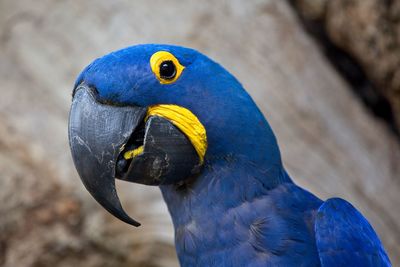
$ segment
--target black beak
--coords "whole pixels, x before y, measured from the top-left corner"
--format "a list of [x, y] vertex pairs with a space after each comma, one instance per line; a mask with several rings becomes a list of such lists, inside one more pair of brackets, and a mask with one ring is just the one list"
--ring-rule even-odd
[[[167, 184], [175, 183], [196, 173], [199, 169], [199, 159], [193, 147], [187, 137], [168, 120], [158, 117], [150, 117], [145, 121], [147, 108], [134, 106], [117, 106], [100, 103], [92, 89], [85, 85], [80, 85], [75, 91], [69, 119], [69, 142], [75, 166], [82, 181], [86, 188], [97, 201], [109, 212], [124, 222], [136, 226], [140, 226], [138, 222], [129, 217], [122, 207], [115, 188], [115, 177], [128, 181], [152, 185]], [[131, 159], [124, 159], [124, 152], [143, 146], [143, 151]]]

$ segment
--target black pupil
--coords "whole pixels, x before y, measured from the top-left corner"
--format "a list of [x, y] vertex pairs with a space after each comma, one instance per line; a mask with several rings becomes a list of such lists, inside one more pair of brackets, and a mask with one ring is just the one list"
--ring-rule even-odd
[[160, 77], [164, 79], [172, 79], [175, 77], [176, 73], [176, 68], [173, 62], [169, 60], [167, 61], [163, 61], [160, 65]]

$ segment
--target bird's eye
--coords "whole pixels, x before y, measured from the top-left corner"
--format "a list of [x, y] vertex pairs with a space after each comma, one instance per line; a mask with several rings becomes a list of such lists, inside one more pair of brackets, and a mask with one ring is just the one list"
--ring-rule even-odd
[[174, 64], [171, 60], [166, 60], [168, 61], [163, 61], [160, 65], [159, 69], [160, 75], [161, 78], [165, 79], [170, 80], [174, 78], [176, 74], [176, 68]]
[[170, 84], [174, 82], [178, 79], [182, 72], [184, 68], [173, 54], [165, 51], [159, 51], [154, 53], [150, 59], [151, 68], [157, 79], [163, 84]]

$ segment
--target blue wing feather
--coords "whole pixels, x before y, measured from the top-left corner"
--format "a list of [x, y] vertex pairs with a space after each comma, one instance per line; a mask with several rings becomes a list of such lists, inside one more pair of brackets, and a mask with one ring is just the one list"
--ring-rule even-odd
[[382, 244], [374, 230], [365, 218], [351, 204], [344, 200], [337, 198], [333, 198], [324, 202], [319, 209], [315, 223], [316, 241], [318, 251], [322, 267], [352, 266], [373, 267], [382, 267], [391, 266], [390, 261], [384, 249]]

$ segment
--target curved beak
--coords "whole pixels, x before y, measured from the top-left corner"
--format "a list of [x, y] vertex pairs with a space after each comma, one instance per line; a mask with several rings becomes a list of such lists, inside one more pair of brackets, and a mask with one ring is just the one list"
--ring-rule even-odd
[[115, 184], [115, 177], [127, 181], [153, 185], [175, 183], [196, 173], [199, 169], [199, 158], [190, 141], [186, 136], [169, 121], [157, 116], [146, 118], [148, 108], [135, 106], [117, 106], [100, 103], [92, 89], [84, 84], [76, 88], [70, 112], [69, 123], [69, 142], [74, 163], [80, 177], [85, 187], [96, 200], [100, 204], [113, 215], [126, 223], [136, 226], [141, 224], [131, 218], [123, 209], [117, 194]]

